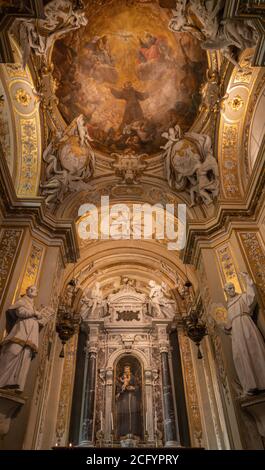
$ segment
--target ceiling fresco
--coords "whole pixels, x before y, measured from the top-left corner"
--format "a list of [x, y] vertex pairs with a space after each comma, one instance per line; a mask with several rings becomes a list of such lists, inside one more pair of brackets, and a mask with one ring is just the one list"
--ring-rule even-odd
[[87, 26], [81, 31], [56, 42], [53, 52], [54, 76], [58, 81], [57, 97], [59, 98], [59, 109], [67, 124], [80, 114], [84, 115], [87, 128], [94, 141], [93, 146], [100, 151], [109, 153], [131, 149], [137, 152], [150, 154], [157, 153], [163, 143], [162, 133], [177, 123], [185, 130], [190, 128], [196, 117], [200, 101], [200, 86], [204, 79], [207, 66], [206, 56], [195, 39], [186, 33], [175, 35], [167, 29], [168, 20], [166, 11], [155, 4], [132, 4], [116, 0], [96, 10], [89, 11]]

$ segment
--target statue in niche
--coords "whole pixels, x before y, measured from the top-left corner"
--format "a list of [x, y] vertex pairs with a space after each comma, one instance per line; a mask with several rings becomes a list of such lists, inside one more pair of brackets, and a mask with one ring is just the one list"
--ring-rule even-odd
[[84, 322], [92, 318], [101, 318], [106, 316], [107, 310], [107, 305], [104, 299], [99, 282], [96, 282], [92, 289], [88, 288], [85, 292], [81, 300], [81, 305], [80, 316]]
[[243, 19], [223, 18], [225, 0], [209, 0], [205, 1], [197, 0], [177, 0], [175, 9], [173, 11], [173, 17], [169, 23], [169, 29], [174, 32], [188, 32], [201, 42], [201, 47], [206, 50], [218, 50], [232, 63], [237, 67], [239, 67], [235, 53], [253, 47], [257, 44], [258, 34], [251, 20]]
[[210, 137], [205, 134], [198, 134], [194, 132], [188, 132], [183, 135], [180, 128], [177, 124], [174, 128], [170, 128], [168, 132], [161, 134], [168, 141], [165, 145], [161, 147], [164, 151], [165, 163], [165, 171], [169, 186], [179, 191], [183, 191], [188, 190], [191, 198], [191, 208], [201, 201], [207, 205], [211, 204], [217, 197], [219, 193], [219, 173], [218, 164], [213, 155], [212, 143]]
[[9, 307], [6, 313], [6, 327], [7, 335], [3, 340], [1, 344], [0, 359], [0, 388], [8, 389], [12, 389], [18, 392], [23, 392], [28, 374], [31, 361], [38, 352], [39, 334], [39, 330], [40, 326], [44, 326], [47, 322], [50, 316], [55, 314], [50, 308], [44, 308], [39, 311], [35, 309], [34, 300], [39, 292], [36, 286], [31, 286], [26, 289], [26, 294], [22, 296], [19, 300]]
[[116, 387], [115, 394], [116, 416], [116, 434], [118, 439], [133, 438], [142, 438], [142, 390], [141, 367], [136, 358], [130, 357], [125, 357], [120, 360], [116, 368]]
[[251, 318], [257, 301], [254, 285], [252, 280], [247, 273], [240, 273], [246, 284], [246, 291], [241, 294], [236, 293], [234, 283], [227, 283], [224, 288], [228, 298], [228, 320], [224, 330], [227, 333], [231, 332], [232, 338], [232, 348], [234, 364], [244, 395], [252, 395], [260, 391], [265, 390], [265, 345], [264, 340], [260, 332]]
[[155, 282], [152, 279], [149, 283], [150, 290], [149, 295], [148, 310], [150, 315], [155, 318], [160, 318], [173, 319], [175, 312], [175, 304], [174, 300], [170, 299], [168, 290], [166, 285], [163, 283], [160, 285]]

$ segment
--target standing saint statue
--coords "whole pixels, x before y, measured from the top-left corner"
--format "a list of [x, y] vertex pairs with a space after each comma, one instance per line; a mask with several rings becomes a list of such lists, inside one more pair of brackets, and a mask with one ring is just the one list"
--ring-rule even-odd
[[129, 435], [136, 437], [141, 437], [141, 415], [140, 408], [141, 404], [140, 395], [140, 384], [138, 378], [132, 372], [130, 364], [125, 364], [123, 372], [117, 377], [116, 388], [116, 399], [117, 421], [117, 434], [119, 438], [124, 438]]
[[232, 349], [235, 368], [240, 382], [243, 389], [243, 393], [247, 395], [251, 395], [265, 389], [265, 344], [262, 336], [251, 317], [255, 306], [257, 302], [256, 295], [253, 282], [247, 273], [240, 273], [246, 284], [246, 292], [240, 294], [236, 293], [234, 283], [227, 283], [224, 288], [228, 298], [228, 321], [225, 327], [227, 333], [231, 330], [232, 338]]
[[85, 292], [81, 300], [81, 305], [80, 314], [83, 321], [86, 321], [91, 318], [101, 318], [105, 316], [107, 309], [107, 305], [103, 297], [100, 284], [97, 281], [92, 289], [88, 288]]
[[114, 97], [118, 99], [122, 99], [126, 101], [126, 104], [122, 122], [120, 128], [123, 129], [127, 125], [129, 125], [134, 122], [144, 120], [144, 115], [139, 101], [143, 101], [149, 97], [148, 93], [139, 92], [133, 87], [131, 82], [125, 82], [124, 86], [123, 86], [122, 90], [118, 90], [111, 88], [110, 90]]
[[150, 288], [148, 306], [149, 314], [155, 318], [167, 318], [172, 319], [175, 314], [175, 303], [172, 299], [168, 297], [169, 294], [167, 290], [167, 286], [163, 283], [160, 285], [154, 281], [150, 279], [149, 284]]
[[[10, 389], [14, 389], [19, 392], [23, 392], [29, 370], [31, 361], [38, 352], [39, 332], [39, 325], [44, 326], [46, 318], [48, 319], [44, 312], [45, 308], [41, 311], [36, 310], [34, 304], [34, 300], [38, 294], [38, 290], [36, 286], [31, 286], [26, 289], [26, 294], [20, 298], [17, 302], [10, 306], [6, 313], [7, 319], [6, 327], [7, 335], [1, 343], [0, 358], [0, 388]], [[50, 316], [54, 313], [50, 311]]]

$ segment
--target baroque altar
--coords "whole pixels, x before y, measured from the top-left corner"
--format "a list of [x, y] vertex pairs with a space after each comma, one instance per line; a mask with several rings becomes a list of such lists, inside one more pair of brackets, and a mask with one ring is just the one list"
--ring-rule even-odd
[[[78, 439], [77, 445], [82, 446], [163, 447], [174, 447], [179, 445], [178, 431], [171, 376], [169, 335], [175, 316], [174, 301], [166, 297], [159, 285], [152, 285], [149, 296], [137, 290], [133, 281], [126, 278], [122, 283], [118, 291], [109, 295], [107, 299], [103, 299], [100, 291], [96, 300], [94, 287], [90, 296], [85, 292], [84, 298], [87, 303], [86, 315], [83, 302], [81, 331], [85, 339], [85, 352], [83, 356], [85, 363], [82, 385], [82, 392]], [[155, 288], [161, 299], [150, 297]]]

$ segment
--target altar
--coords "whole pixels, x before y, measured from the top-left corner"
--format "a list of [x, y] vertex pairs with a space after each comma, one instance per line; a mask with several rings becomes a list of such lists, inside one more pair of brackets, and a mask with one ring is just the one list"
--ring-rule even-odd
[[[133, 283], [128, 281], [120, 286], [119, 290], [100, 302], [97, 309], [90, 303], [83, 318], [80, 335], [82, 346], [77, 361], [76, 381], [73, 400], [82, 404], [79, 408], [79, 419], [77, 420], [77, 406], [74, 406], [72, 430], [76, 446], [120, 447], [175, 447], [179, 445], [179, 437], [176, 413], [173, 395], [170, 359], [169, 333], [174, 322], [175, 306], [173, 299], [165, 298], [161, 312], [155, 306], [155, 296], [150, 307], [150, 298], [144, 293], [138, 291]], [[150, 286], [151, 293], [155, 286]], [[97, 315], [98, 311], [102, 312], [101, 316]]]

